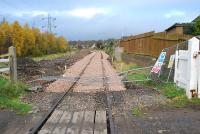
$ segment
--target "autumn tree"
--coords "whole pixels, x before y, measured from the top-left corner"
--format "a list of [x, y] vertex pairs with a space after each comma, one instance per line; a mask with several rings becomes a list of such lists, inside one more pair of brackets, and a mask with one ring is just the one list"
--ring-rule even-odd
[[57, 50], [61, 52], [65, 52], [67, 50], [68, 44], [68, 43], [63, 36], [59, 37], [57, 39]]
[[60, 37], [58, 37], [51, 33], [47, 32], [42, 32], [37, 28], [32, 28], [27, 24], [26, 24], [22, 27], [16, 20], [14, 23], [10, 24], [8, 22], [4, 21], [1, 23], [0, 24], [0, 53], [5, 53], [8, 51], [8, 47], [13, 45], [14, 47], [15, 45], [16, 49], [17, 56], [36, 56], [44, 54], [56, 53], [59, 52], [64, 52], [67, 50], [68, 44], [67, 40], [62, 36]]
[[32, 29], [31, 30], [28, 24], [25, 24], [23, 28], [24, 36], [23, 46], [21, 52], [22, 50], [22, 56], [26, 56], [28, 54], [33, 54], [33, 50], [36, 49], [35, 42], [35, 36]]
[[11, 28], [8, 22], [4, 21], [0, 24], [0, 53], [4, 53], [8, 51], [8, 47], [11, 46]]
[[24, 38], [23, 28], [22, 30], [22, 28], [16, 20], [12, 25], [12, 30], [11, 35], [12, 45], [16, 47], [16, 54], [19, 56], [25, 55], [22, 53], [23, 48]]

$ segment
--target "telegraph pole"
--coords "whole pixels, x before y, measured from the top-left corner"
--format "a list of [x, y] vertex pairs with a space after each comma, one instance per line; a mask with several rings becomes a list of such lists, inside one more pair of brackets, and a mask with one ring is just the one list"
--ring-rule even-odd
[[46, 24], [42, 26], [42, 28], [46, 28], [46, 31], [49, 33], [53, 33], [53, 29], [54, 29], [58, 26], [55, 26], [55, 24], [56, 18], [51, 16], [49, 13], [48, 16], [41, 19], [44, 21], [47, 20]]

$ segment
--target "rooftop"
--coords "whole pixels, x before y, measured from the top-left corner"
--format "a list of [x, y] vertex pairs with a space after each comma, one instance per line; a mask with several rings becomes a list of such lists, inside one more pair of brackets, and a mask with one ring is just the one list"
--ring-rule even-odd
[[200, 19], [200, 14], [199, 16], [195, 18], [192, 22], [196, 22], [199, 17]]
[[194, 24], [190, 23], [175, 23], [175, 24], [165, 30], [166, 31], [168, 31], [175, 27], [190, 27]]

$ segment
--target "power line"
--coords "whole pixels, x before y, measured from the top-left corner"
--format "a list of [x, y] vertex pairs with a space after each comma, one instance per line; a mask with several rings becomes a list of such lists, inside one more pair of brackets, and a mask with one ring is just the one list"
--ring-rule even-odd
[[6, 22], [6, 20], [5, 16], [0, 14], [0, 22], [1, 24], [5, 22]]
[[53, 30], [58, 27], [55, 25], [56, 18], [51, 16], [49, 13], [47, 17], [43, 17], [42, 19], [43, 21], [47, 20], [47, 23], [46, 24], [42, 26], [42, 28], [46, 28], [46, 31], [50, 33], [53, 33]]

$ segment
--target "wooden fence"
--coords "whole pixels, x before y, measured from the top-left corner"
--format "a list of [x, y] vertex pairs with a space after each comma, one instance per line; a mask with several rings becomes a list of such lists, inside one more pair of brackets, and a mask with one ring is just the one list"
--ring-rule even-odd
[[[0, 56], [0, 74], [5, 75], [5, 74], [9, 74], [11, 82], [16, 82], [17, 80], [17, 65], [16, 52], [16, 48], [12, 46], [8, 48], [10, 49], [9, 50], [7, 54], [1, 55]], [[8, 65], [5, 65], [6, 64]]]
[[120, 40], [120, 46], [124, 47], [124, 51], [128, 53], [132, 53], [137, 54], [146, 55], [154, 57], [158, 57], [160, 53], [164, 48], [172, 46], [187, 40], [191, 38], [193, 36], [187, 35], [169, 34], [168, 34], [165, 32], [156, 33], [153, 31], [151, 32], [150, 32], [134, 36], [126, 37]]

